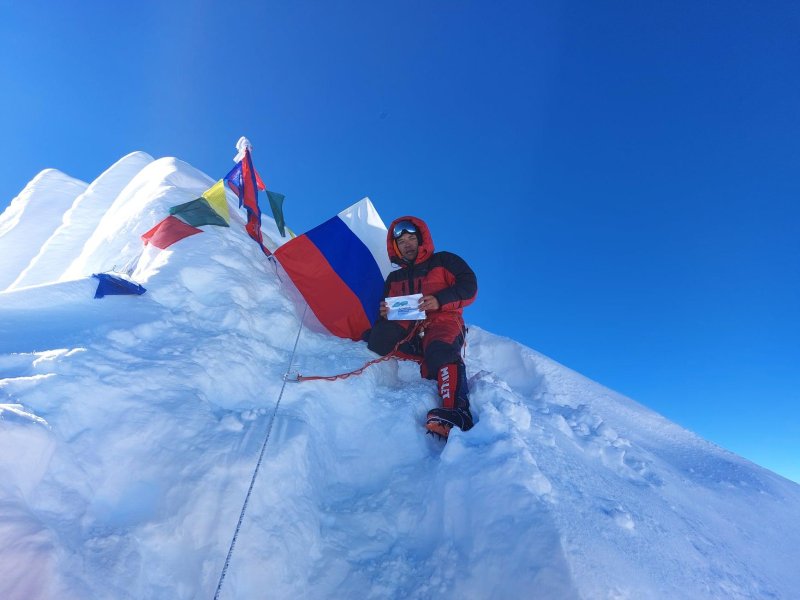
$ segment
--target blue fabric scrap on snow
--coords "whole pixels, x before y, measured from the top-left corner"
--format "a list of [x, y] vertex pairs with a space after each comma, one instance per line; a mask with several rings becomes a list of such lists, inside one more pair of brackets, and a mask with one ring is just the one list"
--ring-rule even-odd
[[140, 295], [145, 293], [146, 289], [140, 285], [121, 277], [104, 273], [91, 275], [99, 280], [97, 289], [94, 298], [101, 298], [107, 295]]

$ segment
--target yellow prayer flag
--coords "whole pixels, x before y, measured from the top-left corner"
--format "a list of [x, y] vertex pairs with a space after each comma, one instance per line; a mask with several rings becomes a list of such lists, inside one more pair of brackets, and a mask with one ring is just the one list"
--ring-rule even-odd
[[225, 192], [224, 182], [221, 178], [217, 183], [202, 194], [214, 211], [220, 215], [226, 222], [230, 223], [230, 217], [228, 205]]

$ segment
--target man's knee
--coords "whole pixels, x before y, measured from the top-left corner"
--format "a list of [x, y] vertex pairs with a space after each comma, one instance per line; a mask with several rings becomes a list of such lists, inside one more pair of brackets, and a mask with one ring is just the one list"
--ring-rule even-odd
[[390, 353], [395, 347], [407, 334], [406, 330], [396, 322], [379, 319], [371, 330], [367, 341], [369, 349], [379, 355], [384, 356]]
[[461, 358], [461, 344], [456, 341], [451, 343], [435, 340], [429, 344], [425, 349], [424, 356], [425, 364], [427, 368], [428, 378], [436, 378], [438, 372], [441, 367], [448, 364], [463, 362]]

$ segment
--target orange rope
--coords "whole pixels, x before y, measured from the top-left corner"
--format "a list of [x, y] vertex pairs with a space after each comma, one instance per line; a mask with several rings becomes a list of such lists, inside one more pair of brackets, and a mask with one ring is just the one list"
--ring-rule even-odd
[[[386, 355], [368, 362], [358, 369], [353, 371], [341, 374], [329, 376], [303, 376], [298, 373], [296, 381], [300, 382], [316, 380], [335, 381], [341, 379], [346, 379], [352, 376], [359, 375], [365, 371], [369, 366], [392, 359], [399, 348], [399, 346], [408, 341], [421, 329], [423, 322], [417, 322], [408, 335], [397, 343], [391, 351]], [[408, 358], [397, 358], [400, 360], [412, 360], [415, 362], [421, 362], [416, 360]]]

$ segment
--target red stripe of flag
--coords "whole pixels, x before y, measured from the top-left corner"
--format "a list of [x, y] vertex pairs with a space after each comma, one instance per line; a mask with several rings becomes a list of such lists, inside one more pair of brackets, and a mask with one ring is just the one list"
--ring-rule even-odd
[[[339, 337], [357, 340], [354, 336], [354, 332], [362, 332], [372, 327], [358, 297], [342, 280], [319, 250], [306, 236], [302, 235], [276, 250], [276, 256], [321, 323], [333, 334]], [[342, 310], [343, 305], [347, 306], [347, 310]]]

